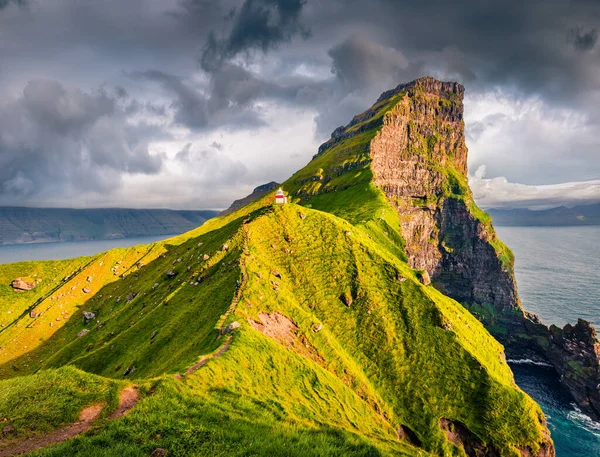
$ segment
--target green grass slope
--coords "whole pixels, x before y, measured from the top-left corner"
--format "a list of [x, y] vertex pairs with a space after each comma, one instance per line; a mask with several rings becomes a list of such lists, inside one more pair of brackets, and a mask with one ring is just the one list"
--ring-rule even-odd
[[[167, 447], [172, 455], [313, 455], [464, 455], [464, 451], [450, 442], [440, 427], [440, 418], [463, 423], [481, 444], [498, 450], [501, 455], [517, 455], [521, 447], [537, 451], [543, 440], [540, 407], [516, 387], [499, 345], [466, 310], [431, 287], [423, 287], [395, 247], [395, 233], [384, 220], [355, 225], [333, 215], [291, 204], [273, 208], [268, 196], [245, 208], [188, 234], [163, 243], [116, 250], [90, 258], [61, 262], [36, 262], [0, 266], [0, 281], [5, 285], [17, 275], [43, 279], [31, 292], [19, 293], [3, 290], [0, 313], [18, 316], [0, 329], [2, 363], [0, 373], [11, 382], [54, 376], [67, 365], [108, 378], [131, 380], [153, 391], [127, 417], [38, 454], [47, 455], [146, 455], [155, 447]], [[186, 376], [186, 368], [229, 343], [229, 349]], [[234, 321], [240, 323], [230, 342], [221, 330]], [[66, 389], [70, 376], [57, 380], [49, 391]], [[62, 304], [68, 315], [56, 322], [54, 308]], [[86, 324], [82, 311], [93, 311], [97, 317]], [[398, 437], [399, 428], [413, 432], [412, 439]], [[75, 295], [53, 300], [64, 288]], [[42, 315], [31, 319], [29, 309], [43, 309]], [[79, 293], [79, 286], [95, 287], [89, 294]], [[17, 389], [12, 399], [23, 398]]]

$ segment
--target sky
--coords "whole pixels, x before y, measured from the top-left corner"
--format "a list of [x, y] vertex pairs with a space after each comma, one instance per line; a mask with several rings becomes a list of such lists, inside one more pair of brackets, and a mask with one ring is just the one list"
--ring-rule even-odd
[[421, 76], [458, 81], [466, 86], [465, 119], [471, 188], [482, 207], [542, 207], [600, 202], [600, 46], [598, 39], [600, 4], [597, 0], [456, 0], [124, 0], [0, 0], [0, 205], [58, 207], [109, 207], [221, 209], [263, 183], [284, 180], [306, 164], [334, 129], [373, 104], [381, 92]]

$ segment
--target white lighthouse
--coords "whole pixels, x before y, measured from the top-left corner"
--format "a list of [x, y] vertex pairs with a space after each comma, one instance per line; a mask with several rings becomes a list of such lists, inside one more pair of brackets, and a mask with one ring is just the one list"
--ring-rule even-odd
[[280, 187], [276, 193], [275, 198], [275, 203], [278, 204], [286, 204], [287, 202], [287, 198], [284, 193], [281, 187]]

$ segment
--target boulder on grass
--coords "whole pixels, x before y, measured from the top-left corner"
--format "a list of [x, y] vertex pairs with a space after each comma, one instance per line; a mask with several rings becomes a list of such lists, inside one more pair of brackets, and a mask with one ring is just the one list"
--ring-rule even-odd
[[34, 288], [35, 287], [35, 283], [30, 281], [25, 280], [21, 278], [16, 278], [16, 279], [12, 281], [11, 286], [14, 290], [18, 292], [22, 292], [30, 290]]

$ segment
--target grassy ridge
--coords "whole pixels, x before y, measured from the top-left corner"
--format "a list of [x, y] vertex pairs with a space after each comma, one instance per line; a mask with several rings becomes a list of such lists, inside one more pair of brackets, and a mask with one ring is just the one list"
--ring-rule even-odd
[[[131, 415], [88, 436], [77, 438], [41, 455], [82, 455], [102, 444], [104, 455], [143, 455], [151, 446], [167, 446], [176, 455], [242, 455], [247, 446], [256, 446], [256, 454], [315, 455], [418, 455], [425, 450], [452, 455], [458, 452], [438, 427], [439, 417], [460, 420], [485, 443], [492, 444], [505, 455], [515, 455], [516, 446], [528, 445], [535, 449], [541, 435], [540, 408], [515, 386], [508, 366], [501, 359], [502, 350], [477, 321], [457, 303], [418, 283], [415, 274], [393, 249], [395, 233], [386, 225], [352, 224], [333, 215], [293, 205], [261, 208], [260, 202], [251, 213], [221, 221], [222, 227], [162, 246], [163, 255], [104, 288], [80, 308], [97, 312], [97, 321], [86, 325], [79, 314], [28, 355], [9, 361], [26, 372], [71, 364], [108, 377], [122, 378], [124, 368], [137, 367], [128, 377], [143, 383], [159, 381], [160, 389], [138, 406]], [[234, 321], [242, 322], [229, 350], [180, 382], [164, 377], [148, 382], [147, 377], [181, 371], [204, 353], [212, 352], [223, 343], [217, 328]], [[255, 330], [251, 324], [276, 311], [290, 319], [297, 328], [288, 335], [291, 341], [277, 340]], [[422, 443], [421, 450], [395, 437], [399, 424], [412, 429]], [[225, 320], [221, 317], [231, 305], [237, 284], [241, 286], [239, 302]], [[142, 293], [131, 300], [115, 301], [134, 290]], [[188, 285], [191, 278], [209, 277], [197, 286]], [[193, 423], [193, 439], [180, 422]], [[353, 300], [349, 307], [339, 298], [345, 295]], [[79, 339], [77, 335], [84, 327], [91, 331]], [[174, 278], [165, 277], [165, 269], [173, 269]], [[54, 371], [42, 371], [37, 376], [47, 376]], [[200, 255], [210, 253], [207, 261]]]
[[[40, 435], [77, 420], [82, 409], [93, 404], [105, 406], [103, 413], [104, 417], [119, 404], [118, 393], [125, 383], [89, 374], [71, 367], [63, 367], [57, 370], [43, 371], [34, 376], [26, 376], [0, 381], [0, 436], [16, 439], [22, 436]], [[2, 445], [0, 439], [0, 450]]]

